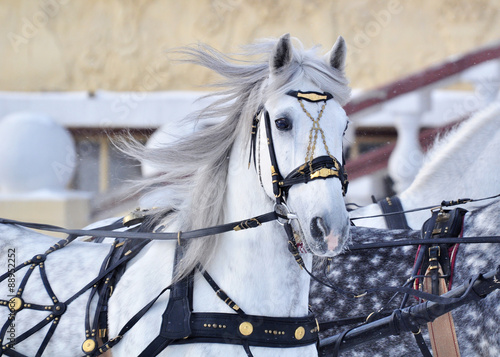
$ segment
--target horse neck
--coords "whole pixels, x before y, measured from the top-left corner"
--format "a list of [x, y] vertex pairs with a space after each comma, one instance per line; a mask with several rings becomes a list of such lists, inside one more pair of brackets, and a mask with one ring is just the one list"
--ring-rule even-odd
[[[309, 277], [299, 267], [288, 250], [286, 235], [283, 228], [276, 222], [268, 222], [257, 228], [222, 234], [219, 240], [214, 258], [207, 264], [206, 269], [222, 289], [248, 314], [272, 316], [306, 316], [308, 308]], [[226, 223], [250, 218], [273, 210], [273, 201], [266, 195], [259, 183], [259, 179], [253, 167], [248, 168], [248, 164], [241, 155], [242, 151], [235, 145], [229, 166], [231, 171], [228, 178], [224, 211]], [[230, 312], [229, 308], [216, 297], [212, 289], [201, 279], [197, 279], [195, 283], [194, 309], [200, 311]], [[311, 265], [311, 257], [304, 257], [306, 264]]]
[[[496, 193], [496, 178], [490, 175], [498, 176], [490, 169], [498, 162], [497, 153], [490, 149], [495, 146], [496, 134], [500, 129], [500, 108], [496, 104], [487, 108], [460, 126], [458, 130], [450, 135], [445, 146], [438, 146], [438, 150], [432, 150], [432, 155], [436, 155], [431, 161], [422, 168], [412, 185], [400, 195], [404, 209], [412, 209], [439, 203], [443, 200], [452, 200], [465, 197], [478, 198]], [[417, 226], [415, 227], [409, 222], [413, 228], [419, 228], [423, 218], [429, 218], [428, 210], [415, 214], [409, 215], [409, 220], [413, 220]]]

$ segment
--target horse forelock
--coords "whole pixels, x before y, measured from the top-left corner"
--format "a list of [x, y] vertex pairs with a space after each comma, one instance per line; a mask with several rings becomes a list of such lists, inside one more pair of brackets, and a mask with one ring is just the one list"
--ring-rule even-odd
[[[224, 79], [212, 86], [224, 89], [209, 95], [215, 99], [211, 104], [199, 111], [190, 114], [185, 120], [204, 123], [218, 118], [218, 123], [208, 125], [204, 128], [167, 146], [159, 148], [148, 148], [132, 143], [125, 144], [125, 151], [142, 161], [148, 163], [164, 174], [141, 181], [140, 187], [145, 188], [154, 186], [169, 187], [169, 193], [173, 196], [170, 205], [164, 209], [176, 212], [169, 216], [169, 220], [175, 220], [175, 227], [184, 230], [199, 229], [224, 223], [224, 195], [228, 174], [229, 156], [236, 138], [241, 134], [243, 142], [249, 142], [252, 118], [266, 99], [275, 94], [280, 94], [296, 87], [303, 79], [308, 79], [325, 91], [331, 92], [339, 104], [346, 104], [351, 92], [343, 72], [329, 66], [327, 61], [317, 55], [317, 48], [305, 51], [300, 44], [294, 48], [292, 62], [269, 84], [269, 57], [277, 40], [268, 40], [245, 47], [243, 60], [228, 56], [207, 45], [200, 45], [178, 49], [172, 52], [182, 55], [182, 62], [192, 63], [208, 68], [220, 75]], [[217, 236], [190, 241], [180, 271], [180, 275], [186, 274], [193, 269], [198, 261], [205, 263], [210, 259], [217, 245]], [[248, 60], [248, 56], [261, 58], [257, 60]], [[169, 230], [167, 223], [165, 230]]]

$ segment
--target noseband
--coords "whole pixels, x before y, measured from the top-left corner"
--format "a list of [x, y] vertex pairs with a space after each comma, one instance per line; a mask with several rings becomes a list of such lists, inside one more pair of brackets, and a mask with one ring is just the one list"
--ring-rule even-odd
[[[309, 133], [309, 142], [305, 159], [305, 163], [294, 169], [284, 178], [279, 169], [273, 141], [270, 116], [268, 111], [264, 109], [264, 117], [268, 147], [271, 163], [271, 169], [273, 189], [277, 204], [284, 204], [289, 188], [300, 183], [306, 183], [318, 179], [325, 179], [335, 177], [340, 180], [342, 187], [343, 195], [347, 193], [348, 185], [347, 174], [344, 167], [344, 162], [340, 163], [329, 151], [324, 133], [319, 124], [319, 123], [328, 100], [334, 97], [329, 93], [306, 92], [296, 91], [288, 91], [287, 95], [297, 98], [303, 110], [313, 123], [313, 125]], [[302, 99], [314, 103], [323, 102], [323, 105], [316, 119], [305, 109]], [[255, 116], [253, 121], [252, 130], [251, 150], [253, 151], [254, 161], [255, 166], [255, 158], [256, 138], [260, 114], [260, 110]], [[320, 133], [327, 155], [325, 155], [314, 158], [314, 153], [318, 136]]]

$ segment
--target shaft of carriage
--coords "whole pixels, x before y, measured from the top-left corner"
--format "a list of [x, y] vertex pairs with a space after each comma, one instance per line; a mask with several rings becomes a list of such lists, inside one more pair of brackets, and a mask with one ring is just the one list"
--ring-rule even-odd
[[445, 314], [462, 305], [485, 298], [489, 294], [497, 289], [500, 289], [500, 264], [496, 269], [484, 274], [476, 277], [442, 295], [443, 298], [451, 298], [450, 302], [442, 304], [430, 301], [425, 302], [402, 309], [395, 310], [390, 316], [382, 318], [373, 322], [362, 325], [346, 332], [322, 339], [319, 345], [319, 357], [331, 356], [340, 351], [345, 351], [353, 348], [358, 345], [377, 339], [385, 338], [391, 335], [399, 335], [404, 332], [411, 332], [416, 333], [420, 330], [420, 326], [433, 321], [438, 317]]

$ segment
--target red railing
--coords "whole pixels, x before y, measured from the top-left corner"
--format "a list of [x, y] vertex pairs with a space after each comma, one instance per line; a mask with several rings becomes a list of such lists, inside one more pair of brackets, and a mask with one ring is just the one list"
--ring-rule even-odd
[[[458, 74], [471, 67], [493, 59], [500, 58], [500, 43], [496, 43], [479, 49], [460, 56], [454, 56], [441, 63], [388, 84], [365, 92], [351, 100], [344, 108], [349, 116], [383, 103], [404, 94], [438, 83]], [[390, 155], [396, 143], [393, 143], [360, 155], [356, 158], [347, 162], [346, 167], [350, 179], [352, 179], [375, 172], [386, 167]], [[424, 149], [432, 142], [436, 134], [447, 129], [439, 128], [437, 129], [430, 129], [421, 133], [420, 138], [421, 143]]]
[[[381, 147], [360, 155], [355, 159], [346, 161], [346, 169], [350, 180], [387, 168], [388, 161], [391, 154], [395, 147], [396, 143], [390, 143]], [[425, 150], [432, 145], [437, 135], [439, 135], [446, 132], [459, 123], [461, 119], [450, 124], [448, 124], [442, 127], [423, 130], [420, 134], [419, 138], [421, 146]]]

